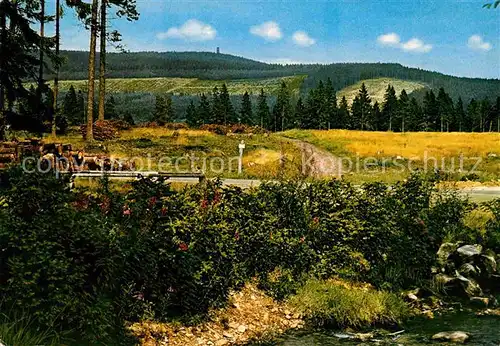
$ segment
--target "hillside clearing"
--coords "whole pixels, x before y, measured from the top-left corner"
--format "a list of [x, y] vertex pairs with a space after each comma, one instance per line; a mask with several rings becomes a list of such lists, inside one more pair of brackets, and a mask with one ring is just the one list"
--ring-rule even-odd
[[[290, 89], [294, 94], [298, 94], [302, 83], [306, 76], [302, 75], [299, 76], [291, 76], [279, 78], [251, 79], [223, 80], [205, 80], [194, 78], [109, 78], [106, 82], [106, 90], [110, 93], [142, 93], [146, 92], [155, 93], [171, 93], [175, 95], [198, 95], [202, 93], [209, 94], [213, 91], [214, 87], [220, 87], [225, 82], [231, 95], [240, 95], [247, 91], [252, 94], [258, 94], [262, 88], [268, 94], [276, 94], [279, 89], [282, 82], [285, 82]], [[62, 92], [69, 90], [71, 84], [77, 90], [87, 91], [87, 80], [62, 80], [59, 87]], [[98, 88], [98, 81], [96, 81], [96, 88]]]
[[345, 96], [349, 105], [351, 105], [363, 82], [364, 83], [372, 100], [372, 103], [378, 102], [381, 105], [384, 101], [384, 95], [386, 90], [389, 85], [393, 86], [398, 97], [403, 89], [409, 94], [414, 91], [419, 89], [426, 88], [426, 85], [420, 82], [415, 82], [389, 78], [378, 78], [374, 79], [362, 80], [341, 90], [337, 94], [337, 98], [340, 99]]

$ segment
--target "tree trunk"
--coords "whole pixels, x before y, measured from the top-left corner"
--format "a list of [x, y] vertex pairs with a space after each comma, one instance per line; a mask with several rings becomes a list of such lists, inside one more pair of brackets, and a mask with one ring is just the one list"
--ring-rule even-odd
[[[57, 101], [59, 88], [59, 62], [56, 67], [54, 82], [54, 89], [53, 91], [54, 95], [54, 99], [53, 108], [54, 112], [52, 122], [52, 136], [56, 137], [56, 129], [57, 131], [56, 122], [56, 118], [58, 110], [58, 105]], [[56, 0], [56, 11], [55, 24], [56, 28], [55, 39], [55, 49], [56, 57], [59, 58], [60, 42], [60, 0]]]
[[105, 82], [106, 56], [106, 30], [107, 22], [106, 24], [107, 6], [107, 0], [101, 0], [101, 11], [100, 34], [100, 53], [99, 60], [100, 58], [99, 77], [99, 94], [98, 117], [99, 120], [104, 120], [105, 116], [105, 99], [106, 95]]
[[40, 17], [40, 54], [39, 61], [40, 59], [39, 74], [38, 87], [37, 94], [37, 98], [38, 102], [41, 102], [41, 93], [43, 84], [43, 80], [44, 62], [43, 64], [44, 56], [43, 46], [44, 42], [44, 34], [45, 12], [45, 0], [41, 0], [40, 3], [41, 8]]
[[[0, 140], [3, 140], [5, 136], [4, 129], [5, 131], [5, 123], [4, 104], [5, 100], [4, 91], [3, 78], [4, 80], [4, 54], [0, 54]], [[2, 9], [0, 12], [0, 51], [2, 51], [5, 45], [6, 37], [5, 39], [6, 33], [6, 16], [5, 12], [2, 8], [7, 5], [2, 1], [0, 4], [0, 9]]]
[[96, 47], [98, 24], [98, 0], [93, 0], [92, 4], [91, 15], [90, 49], [89, 52], [88, 77], [87, 117], [86, 140], [89, 141], [93, 141], [93, 114], [95, 83], [95, 63]]

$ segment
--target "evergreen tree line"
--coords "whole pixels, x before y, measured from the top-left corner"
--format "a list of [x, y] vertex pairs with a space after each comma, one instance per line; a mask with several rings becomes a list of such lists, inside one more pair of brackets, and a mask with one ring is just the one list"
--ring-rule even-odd
[[[372, 102], [364, 82], [350, 106], [344, 96], [339, 102], [332, 81], [328, 78], [326, 82], [320, 81], [317, 87], [310, 90], [307, 96], [294, 99], [284, 81], [281, 85], [274, 103], [270, 108], [265, 91], [261, 90], [255, 106], [247, 92], [241, 96], [241, 101], [235, 107], [231, 102], [227, 88], [224, 83], [221, 88], [215, 88], [211, 95], [201, 95], [197, 104], [193, 101], [187, 106], [185, 117], [187, 123], [194, 128], [206, 124], [218, 124], [225, 125], [237, 123], [262, 127], [272, 131], [281, 131], [294, 128], [311, 129], [345, 129], [375, 131], [392, 131], [396, 132], [419, 131], [446, 132], [450, 131], [467, 132], [479, 132], [500, 131], [500, 96], [493, 102], [487, 98], [480, 100], [471, 99], [466, 105], [460, 96], [456, 102], [441, 87], [436, 95], [431, 89], [426, 91], [423, 102], [418, 102], [415, 97], [410, 97], [403, 89], [398, 98], [393, 86], [389, 85], [386, 90], [382, 104]], [[160, 123], [172, 122], [176, 119], [172, 108], [172, 100], [157, 95], [154, 120]]]

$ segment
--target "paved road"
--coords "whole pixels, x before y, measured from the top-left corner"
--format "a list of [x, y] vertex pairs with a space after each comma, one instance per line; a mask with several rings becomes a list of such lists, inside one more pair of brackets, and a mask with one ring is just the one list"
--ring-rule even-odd
[[[470, 188], [465, 188], [460, 191], [464, 194], [468, 196], [472, 199], [478, 201], [482, 201], [500, 198], [500, 187], [474, 187]], [[245, 189], [258, 186], [261, 184], [261, 180], [247, 179], [221, 179], [224, 186], [237, 186]], [[178, 178], [170, 178], [169, 181], [174, 182], [180, 183], [193, 184], [198, 183], [198, 178], [184, 178], [180, 177]], [[124, 179], [131, 179], [129, 178], [121, 178]]]

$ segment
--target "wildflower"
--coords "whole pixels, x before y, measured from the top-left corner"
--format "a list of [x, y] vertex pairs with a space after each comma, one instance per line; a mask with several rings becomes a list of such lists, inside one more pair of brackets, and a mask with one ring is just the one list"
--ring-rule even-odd
[[164, 216], [166, 215], [168, 210], [167, 209], [165, 206], [163, 207], [162, 207], [161, 211], [161, 215]]
[[318, 218], [317, 216], [313, 218], [313, 223], [317, 225], [319, 222], [319, 216]]
[[127, 215], [125, 216], [131, 215], [131, 210], [127, 207], [129, 206], [124, 206], [123, 215]]
[[300, 243], [304, 243], [305, 239], [305, 238], [306, 237], [302, 236], [299, 241]]
[[151, 207], [155, 206], [157, 202], [157, 198], [153, 196], [153, 198], [152, 196], [149, 200], [149, 206]]
[[201, 203], [201, 207], [202, 209], [206, 209], [208, 206], [208, 201], [205, 199], [203, 199]]
[[188, 249], [188, 245], [186, 243], [182, 242], [179, 245], [179, 250], [183, 251], [187, 251]]
[[241, 239], [240, 238], [239, 232], [237, 230], [234, 235], [234, 238], [237, 240]]

